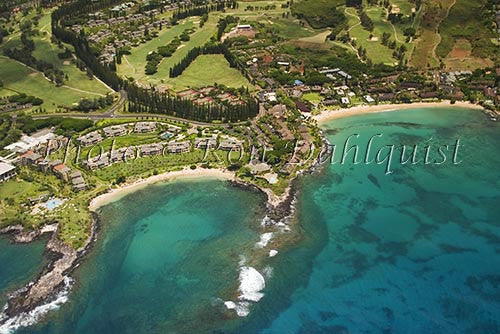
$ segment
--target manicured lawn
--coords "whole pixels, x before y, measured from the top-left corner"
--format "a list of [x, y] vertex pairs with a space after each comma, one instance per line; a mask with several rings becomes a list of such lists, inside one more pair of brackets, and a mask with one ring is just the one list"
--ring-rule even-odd
[[[68, 77], [64, 84], [66, 87], [57, 87], [45, 79], [42, 73], [38, 72], [26, 67], [15, 61], [2, 56], [0, 59], [0, 77], [6, 88], [38, 97], [43, 99], [44, 103], [41, 107], [53, 112], [59, 106], [70, 106], [85, 97], [93, 98], [107, 94], [111, 91], [104, 85], [98, 81], [89, 79], [85, 73], [81, 71], [73, 64], [68, 60], [65, 61], [58, 58], [57, 54], [64, 51], [50, 42], [51, 31], [50, 20], [50, 11], [45, 11], [39, 22], [38, 27], [33, 28], [41, 33], [37, 36], [32, 36], [35, 43], [35, 49], [32, 54], [36, 59], [44, 60], [54, 65], [54, 67], [62, 70]], [[10, 41], [4, 43], [4, 47], [21, 47], [20, 35], [14, 35]], [[5, 95], [6, 90], [2, 90], [0, 95]]]
[[219, 160], [211, 151], [204, 161], [205, 152], [202, 150], [195, 150], [191, 152], [180, 154], [168, 154], [136, 159], [132, 162], [126, 163], [118, 163], [102, 169], [95, 171], [95, 175], [102, 180], [111, 182], [116, 180], [120, 175], [129, 178], [145, 177], [153, 175], [154, 172], [161, 173], [178, 169], [181, 169], [185, 166], [205, 162], [217, 163]]
[[88, 97], [89, 93], [84, 93], [73, 90], [66, 87], [57, 87], [45, 79], [41, 73], [26, 67], [13, 60], [0, 56], [0, 77], [3, 82], [5, 87], [20, 93], [24, 93], [44, 99], [44, 103], [41, 107], [51, 110], [55, 110], [59, 106], [70, 106], [74, 103], [78, 102], [81, 98]]
[[[349, 21], [349, 30], [350, 36], [356, 40], [356, 47], [357, 49], [360, 45], [367, 50], [368, 57], [375, 63], [383, 63], [393, 65], [397, 62], [392, 56], [393, 50], [381, 44], [383, 32], [391, 34], [391, 40], [395, 40], [398, 46], [404, 43], [408, 50], [413, 46], [409, 43], [405, 43], [405, 37], [400, 27], [396, 26], [392, 29], [391, 23], [385, 20], [385, 13], [384, 9], [378, 6], [371, 6], [366, 8], [366, 14], [370, 17], [374, 24], [374, 28], [372, 32], [365, 30], [359, 23], [360, 21], [356, 11], [352, 8], [345, 9], [346, 15]], [[370, 34], [373, 35], [374, 39], [370, 39]], [[395, 34], [394, 29], [396, 29], [397, 39]]]
[[172, 86], [174, 90], [180, 90], [189, 87], [193, 87], [194, 88], [212, 85], [215, 83], [237, 88], [244, 86], [253, 89], [252, 85], [248, 81], [237, 69], [229, 67], [229, 64], [223, 55], [201, 55], [185, 70], [181, 76], [173, 79], [166, 80], [167, 83]]
[[63, 52], [63, 49], [60, 49], [55, 45], [49, 42], [49, 38], [47, 35], [45, 38], [39, 39], [35, 39], [35, 49], [33, 53], [33, 56], [38, 59], [44, 60], [52, 64], [57, 68], [61, 70], [68, 76], [68, 80], [65, 80], [64, 85], [68, 86], [75, 89], [84, 91], [89, 98], [93, 98], [104, 95], [111, 92], [102, 83], [94, 79], [89, 79], [85, 72], [80, 71], [75, 65], [71, 63], [71, 60], [62, 60], [57, 57], [57, 54]]
[[302, 96], [303, 99], [312, 103], [318, 103], [322, 101], [322, 98], [320, 94], [318, 93], [307, 93]]
[[158, 37], [151, 40], [132, 49], [130, 55], [126, 55], [122, 60], [122, 64], [118, 65], [117, 72], [121, 75], [128, 77], [132, 77], [136, 79], [142, 79], [147, 80], [148, 76], [145, 75], [146, 56], [149, 52], [154, 51], [160, 46], [164, 46], [171, 42], [175, 37], [180, 35], [185, 30], [194, 27], [193, 20], [191, 19], [186, 19], [175, 26], [161, 31]]
[[158, 43], [147, 43], [131, 50], [131, 54], [124, 59], [118, 69], [120, 75], [132, 77], [137, 80], [143, 83], [161, 84], [169, 81], [169, 71], [171, 67], [182, 60], [191, 49], [202, 46], [209, 41], [211, 37], [215, 35], [217, 28], [217, 24], [219, 17], [216, 13], [211, 13], [208, 20], [202, 28], [198, 28], [197, 31], [190, 35], [190, 40], [183, 43], [171, 57], [164, 58], [158, 67], [158, 72], [152, 75], [147, 76], [144, 72], [144, 68], [146, 64], [146, 56], [150, 51], [154, 51], [160, 45], [165, 45], [187, 28], [193, 27], [200, 19], [195, 17], [187, 19], [184, 23], [174, 27], [163, 33], [162, 42]]

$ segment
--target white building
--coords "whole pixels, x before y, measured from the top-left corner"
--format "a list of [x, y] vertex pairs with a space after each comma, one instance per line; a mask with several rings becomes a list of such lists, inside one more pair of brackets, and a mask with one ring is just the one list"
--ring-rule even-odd
[[20, 140], [5, 147], [9, 151], [17, 153], [23, 153], [41, 144], [45, 144], [56, 136], [49, 130], [43, 130], [29, 136], [27, 135], [23, 135]]
[[3, 182], [8, 180], [16, 175], [15, 168], [13, 165], [1, 162], [0, 163], [0, 182]]

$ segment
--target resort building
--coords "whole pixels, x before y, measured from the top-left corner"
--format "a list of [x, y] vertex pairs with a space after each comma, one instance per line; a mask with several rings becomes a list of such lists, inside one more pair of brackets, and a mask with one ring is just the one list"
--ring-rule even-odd
[[92, 158], [83, 162], [83, 164], [87, 166], [90, 170], [95, 170], [101, 168], [103, 168], [110, 165], [110, 161], [107, 153], [94, 158]]
[[110, 162], [112, 163], [125, 161], [129, 159], [133, 159], [135, 156], [135, 149], [132, 147], [124, 147], [126, 148], [121, 148], [117, 150], [113, 150], [111, 153], [110, 158]]
[[85, 146], [95, 145], [103, 140], [103, 138], [99, 132], [95, 131], [93, 132], [91, 132], [83, 136], [77, 138], [77, 141], [81, 144]]
[[71, 172], [70, 168], [69, 168], [65, 165], [61, 163], [53, 167], [54, 174], [64, 181], [69, 181], [69, 175]]
[[37, 164], [38, 161], [42, 160], [42, 156], [40, 154], [36, 153], [35, 153], [31, 150], [29, 150], [19, 157], [19, 161], [21, 165], [25, 166], [30, 165]]
[[0, 163], [0, 182], [3, 182], [8, 180], [16, 175], [15, 168], [13, 165], [7, 163], [1, 162]]
[[159, 143], [155, 143], [153, 144], [149, 144], [140, 146], [139, 148], [141, 156], [149, 156], [161, 154], [163, 151], [163, 145]]
[[201, 93], [197, 91], [192, 89], [186, 89], [188, 90], [181, 91], [177, 93], [177, 96], [182, 99], [187, 99], [192, 100], [197, 98], [200, 94]]
[[252, 160], [247, 166], [250, 170], [252, 174], [257, 174], [266, 172], [271, 170], [271, 168], [267, 163], [261, 162], [258, 160]]
[[87, 185], [84, 179], [83, 178], [82, 174], [80, 171], [76, 171], [72, 173], [69, 176], [74, 190], [79, 191], [87, 189]]
[[171, 142], [167, 143], [167, 152], [170, 153], [186, 153], [190, 151], [191, 147], [191, 143], [188, 141], [185, 141], [181, 142]]
[[237, 140], [233, 139], [226, 139], [220, 143], [219, 148], [220, 150], [229, 151], [239, 151], [241, 150], [243, 146], [241, 142]]
[[134, 131], [136, 133], [145, 133], [152, 132], [156, 130], [156, 122], [137, 122], [136, 124], [135, 122]]
[[195, 148], [201, 149], [212, 148], [216, 147], [217, 146], [217, 142], [216, 138], [212, 137], [208, 138], [196, 138], [194, 144]]
[[126, 134], [127, 134], [127, 129], [126, 125], [117, 125], [113, 126], [110, 126], [103, 129], [104, 133], [105, 133], [106, 137], [113, 137], [122, 136]]
[[221, 41], [223, 41], [227, 39], [233, 38], [241, 36], [244, 36], [251, 40], [254, 39], [257, 33], [250, 24], [240, 24], [233, 28], [227, 33], [222, 36]]
[[29, 136], [23, 135], [20, 140], [5, 147], [6, 150], [17, 153], [23, 153], [36, 147], [39, 145], [47, 143], [51, 139], [55, 136], [50, 129], [44, 129], [46, 130], [41, 130]]

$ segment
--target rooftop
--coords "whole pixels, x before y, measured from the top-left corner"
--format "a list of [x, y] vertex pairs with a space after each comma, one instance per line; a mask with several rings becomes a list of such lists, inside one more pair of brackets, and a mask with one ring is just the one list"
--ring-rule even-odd
[[13, 165], [1, 162], [0, 163], [0, 175], [6, 174], [7, 173], [15, 169], [15, 167]]

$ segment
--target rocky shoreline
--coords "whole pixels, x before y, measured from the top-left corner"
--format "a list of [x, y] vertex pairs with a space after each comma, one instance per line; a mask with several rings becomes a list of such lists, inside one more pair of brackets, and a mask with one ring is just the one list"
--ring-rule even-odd
[[0, 314], [0, 327], [10, 320], [17, 318], [22, 321], [23, 317], [28, 317], [32, 311], [41, 306], [49, 303], [55, 300], [61, 291], [66, 287], [69, 276], [78, 266], [82, 261], [96, 240], [99, 227], [99, 222], [97, 214], [91, 213], [93, 218], [92, 231], [90, 236], [82, 247], [76, 250], [62, 242], [58, 237], [58, 224], [45, 225], [41, 230], [25, 231], [21, 225], [13, 225], [0, 230], [0, 234], [8, 234], [13, 242], [24, 243], [33, 241], [40, 237], [45, 233], [52, 233], [45, 250], [45, 255], [49, 260], [47, 264], [36, 278], [21, 288], [8, 295], [9, 298], [7, 303]]

